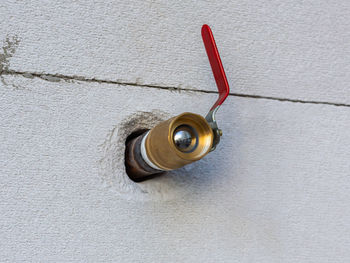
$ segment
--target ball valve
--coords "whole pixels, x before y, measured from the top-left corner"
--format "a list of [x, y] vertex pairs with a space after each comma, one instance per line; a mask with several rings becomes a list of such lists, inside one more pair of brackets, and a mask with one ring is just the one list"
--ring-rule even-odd
[[214, 76], [217, 85], [219, 96], [217, 100], [214, 104], [205, 118], [200, 115], [186, 112], [174, 117], [160, 123], [150, 130], [129, 141], [126, 146], [126, 157], [125, 161], [127, 174], [133, 180], [139, 182], [153, 177], [167, 171], [177, 169], [200, 159], [215, 149], [220, 140], [222, 132], [218, 127], [216, 120], [215, 115], [220, 106], [225, 100], [229, 93], [229, 86], [211, 29], [208, 25], [203, 25], [201, 32], [204, 44]]

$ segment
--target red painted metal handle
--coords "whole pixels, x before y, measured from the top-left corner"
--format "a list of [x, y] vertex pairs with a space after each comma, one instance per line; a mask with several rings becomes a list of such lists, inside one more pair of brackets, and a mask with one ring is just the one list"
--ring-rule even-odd
[[214, 38], [211, 30], [208, 25], [204, 24], [201, 31], [202, 37], [205, 47], [210, 63], [219, 92], [219, 98], [212, 107], [211, 110], [213, 110], [224, 102], [227, 97], [229, 93], [229, 87], [228, 83], [222, 63], [220, 57]]

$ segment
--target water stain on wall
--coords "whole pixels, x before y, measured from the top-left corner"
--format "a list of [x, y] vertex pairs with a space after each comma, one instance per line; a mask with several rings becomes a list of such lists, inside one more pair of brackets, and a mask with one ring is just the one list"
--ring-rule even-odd
[[20, 42], [19, 38], [16, 36], [9, 36], [5, 38], [4, 45], [2, 48], [2, 52], [0, 52], [0, 74], [5, 71], [8, 71], [9, 69], [9, 59], [14, 55], [17, 48]]

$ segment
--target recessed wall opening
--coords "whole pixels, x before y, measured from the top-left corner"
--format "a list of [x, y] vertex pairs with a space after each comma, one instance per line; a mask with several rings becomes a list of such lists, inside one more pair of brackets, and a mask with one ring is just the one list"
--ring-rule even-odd
[[[125, 167], [126, 172], [129, 178], [135, 182], [139, 182], [153, 178], [164, 173], [152, 168], [143, 160], [141, 152], [141, 143], [143, 138], [146, 134], [149, 129], [140, 129], [133, 132], [126, 138], [125, 143], [125, 157], [124, 161]], [[142, 176], [139, 174], [142, 173]]]
[[139, 129], [133, 132], [129, 135], [127, 137], [125, 141], [125, 146], [127, 146], [128, 142], [129, 142], [133, 139], [136, 138], [149, 130], [150, 129]]

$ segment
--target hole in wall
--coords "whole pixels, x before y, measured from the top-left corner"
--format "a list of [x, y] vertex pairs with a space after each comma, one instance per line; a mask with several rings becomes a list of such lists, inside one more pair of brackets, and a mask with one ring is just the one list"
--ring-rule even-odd
[[168, 119], [174, 116], [162, 111], [155, 110], [151, 112], [137, 112], [128, 116], [118, 124], [108, 133], [104, 142], [101, 146], [102, 157], [99, 161], [99, 173], [103, 180], [105, 186], [123, 198], [129, 200], [145, 201], [156, 200], [171, 200], [180, 198], [188, 194], [192, 194], [196, 189], [209, 182], [210, 175], [207, 175], [207, 170], [210, 165], [209, 161], [205, 158], [198, 162], [186, 166], [177, 170], [171, 171], [163, 175], [138, 183], [131, 180], [126, 173], [125, 164], [125, 142], [133, 138], [143, 132], [152, 128], [160, 122]]
[[128, 136], [127, 137], [125, 141], [125, 146], [133, 139], [134, 139], [141, 135], [149, 130], [150, 129], [141, 129], [137, 130], [133, 132]]
[[125, 166], [125, 143], [141, 134], [145, 131], [150, 129], [162, 121], [170, 117], [167, 113], [158, 110], [154, 110], [151, 112], [136, 112], [133, 114], [126, 117], [108, 133], [104, 142], [101, 146], [103, 155], [99, 162], [99, 173], [102, 177], [105, 185], [119, 195], [126, 199], [137, 200], [163, 199], [163, 196], [167, 196], [166, 191], [162, 185], [156, 182], [150, 184], [133, 182], [126, 173]]
[[[135, 131], [129, 135], [126, 139], [125, 144], [125, 155], [124, 160], [127, 176], [128, 174], [129, 178], [135, 182], [140, 182], [154, 178], [165, 173], [154, 169], [148, 166], [141, 156], [141, 148], [140, 150], [141, 142], [143, 137], [149, 129], [141, 129]], [[139, 174], [142, 173], [142, 175]]]

